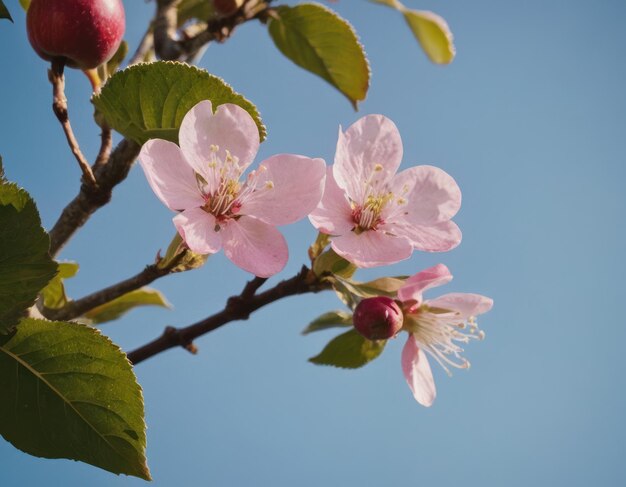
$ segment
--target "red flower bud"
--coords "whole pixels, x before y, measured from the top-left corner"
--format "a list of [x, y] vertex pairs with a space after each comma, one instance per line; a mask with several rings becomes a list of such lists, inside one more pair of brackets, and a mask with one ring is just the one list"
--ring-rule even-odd
[[353, 315], [353, 323], [357, 331], [366, 338], [372, 340], [379, 340], [391, 338], [397, 334], [402, 327], [403, 321], [403, 315], [401, 310], [397, 303], [391, 298], [383, 296], [364, 299], [357, 305]]

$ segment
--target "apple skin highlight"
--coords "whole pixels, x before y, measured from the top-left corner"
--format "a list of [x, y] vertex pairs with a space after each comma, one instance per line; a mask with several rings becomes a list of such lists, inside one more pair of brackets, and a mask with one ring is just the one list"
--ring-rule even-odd
[[108, 60], [114, 55], [120, 44], [125, 30], [125, 14], [122, 0], [32, 0], [27, 13], [27, 30], [30, 43], [39, 56], [48, 61], [63, 59], [67, 66], [85, 70], [95, 68]]

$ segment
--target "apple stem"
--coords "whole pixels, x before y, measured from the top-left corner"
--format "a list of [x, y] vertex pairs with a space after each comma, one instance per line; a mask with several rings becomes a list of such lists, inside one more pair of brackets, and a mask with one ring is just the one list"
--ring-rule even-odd
[[89, 69], [87, 70], [83, 70], [83, 72], [87, 77], [91, 83], [94, 94], [99, 93], [100, 89], [102, 83], [99, 75], [97, 69]]
[[64, 93], [65, 81], [64, 76], [65, 58], [54, 58], [51, 63], [51, 67], [48, 71], [48, 76], [53, 88], [53, 110], [63, 129], [69, 146], [73, 154], [76, 159], [83, 174], [83, 181], [94, 187], [97, 186], [97, 182], [89, 164], [79, 147], [78, 142], [72, 130], [69, 118], [67, 100]]

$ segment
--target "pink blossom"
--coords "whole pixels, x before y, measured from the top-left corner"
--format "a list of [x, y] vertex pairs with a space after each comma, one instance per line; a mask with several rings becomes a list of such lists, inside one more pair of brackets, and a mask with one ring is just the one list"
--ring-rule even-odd
[[260, 277], [268, 277], [282, 270], [288, 260], [288, 249], [285, 239], [275, 226], [292, 223], [306, 216], [319, 202], [323, 192], [325, 176], [325, 164], [323, 160], [288, 154], [275, 155], [261, 163], [258, 169], [249, 173], [243, 183], [240, 177], [252, 162], [259, 148], [259, 134], [255, 122], [245, 110], [235, 104], [221, 104], [213, 114], [211, 101], [202, 101], [193, 107], [184, 117], [179, 133], [180, 146], [166, 140], [152, 139], [145, 143], [138, 158], [151, 187], [159, 199], [170, 209], [181, 212], [172, 219], [178, 231], [188, 247], [194, 252], [202, 254], [216, 253], [223, 248], [227, 257], [237, 266]]
[[461, 192], [453, 178], [441, 169], [426, 165], [413, 167], [396, 174], [403, 155], [402, 142], [397, 128], [392, 121], [381, 115], [368, 115], [357, 121], [344, 134], [340, 129], [334, 164], [328, 168], [324, 194], [319, 206], [310, 214], [310, 220], [319, 231], [332, 236], [332, 248], [340, 255], [360, 267], [371, 267], [394, 263], [409, 258], [414, 249], [426, 251], [447, 251], [457, 246], [461, 239], [461, 231], [451, 219], [461, 207]]
[[493, 304], [491, 299], [477, 294], [457, 293], [450, 293], [431, 300], [424, 300], [421, 293], [427, 289], [445, 284], [451, 280], [452, 276], [445, 265], [439, 264], [409, 278], [398, 292], [398, 298], [401, 302], [405, 316], [403, 329], [410, 333], [403, 349], [401, 362], [405, 378], [416, 400], [421, 404], [428, 407], [434, 402], [436, 391], [431, 369], [425, 351], [429, 354], [450, 374], [449, 367], [462, 368], [469, 368], [469, 362], [461, 356], [462, 349], [458, 344], [467, 343], [472, 339], [483, 340], [484, 332], [478, 328], [475, 317], [490, 310]]

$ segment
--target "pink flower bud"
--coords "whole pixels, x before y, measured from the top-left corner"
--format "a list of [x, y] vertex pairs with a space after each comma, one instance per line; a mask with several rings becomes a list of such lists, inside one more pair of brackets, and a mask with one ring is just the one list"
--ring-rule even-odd
[[402, 327], [403, 321], [403, 315], [400, 308], [393, 299], [383, 296], [364, 299], [357, 306], [353, 315], [353, 323], [357, 331], [366, 338], [372, 340], [379, 340], [391, 338], [397, 334]]

